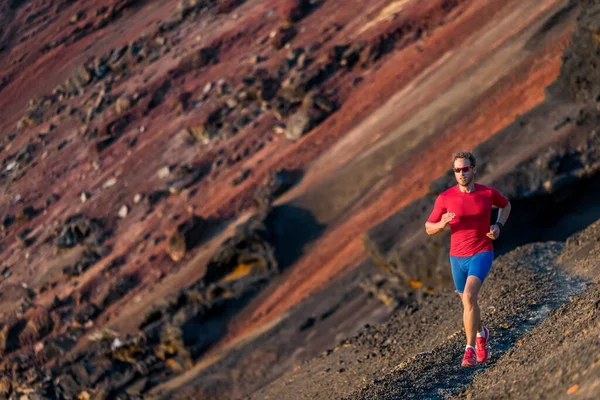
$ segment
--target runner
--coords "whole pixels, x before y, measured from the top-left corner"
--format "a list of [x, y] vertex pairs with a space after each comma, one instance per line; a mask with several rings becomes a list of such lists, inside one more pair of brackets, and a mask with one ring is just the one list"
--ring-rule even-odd
[[[452, 187], [439, 195], [435, 202], [434, 209], [425, 225], [427, 234], [432, 235], [442, 231], [449, 223], [451, 230], [450, 263], [454, 282], [464, 308], [463, 319], [467, 342], [462, 366], [476, 366], [478, 362], [485, 362], [489, 356], [488, 346], [489, 330], [481, 325], [480, 310], [477, 301], [479, 291], [492, 265], [494, 257], [492, 241], [497, 239], [510, 214], [511, 203], [496, 189], [475, 183], [476, 163], [474, 155], [469, 152], [458, 152], [453, 155], [453, 168], [458, 185]], [[491, 211], [492, 205], [499, 208], [497, 222], [490, 226]]]

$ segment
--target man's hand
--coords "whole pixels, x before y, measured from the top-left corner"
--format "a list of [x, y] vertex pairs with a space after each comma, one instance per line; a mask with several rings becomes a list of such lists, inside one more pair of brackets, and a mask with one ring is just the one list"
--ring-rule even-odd
[[444, 229], [448, 223], [449, 222], [454, 218], [455, 214], [451, 212], [446, 212], [448, 213], [443, 214], [441, 220], [438, 222], [426, 222], [425, 224], [425, 228], [428, 235], [432, 235], [436, 234]]
[[442, 228], [445, 228], [448, 223], [454, 218], [455, 214], [456, 213], [448, 212], [444, 214], [443, 213], [441, 220]]
[[499, 237], [500, 233], [500, 228], [496, 225], [495, 224], [490, 226], [490, 231], [485, 235], [488, 237], [493, 240], [497, 239]]

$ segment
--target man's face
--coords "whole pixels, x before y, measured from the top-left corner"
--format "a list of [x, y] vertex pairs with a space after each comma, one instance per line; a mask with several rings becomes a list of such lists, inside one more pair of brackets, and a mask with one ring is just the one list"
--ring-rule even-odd
[[463, 186], [467, 186], [473, 181], [475, 173], [475, 169], [471, 165], [469, 159], [457, 158], [454, 162], [454, 173], [456, 178], [459, 185]]

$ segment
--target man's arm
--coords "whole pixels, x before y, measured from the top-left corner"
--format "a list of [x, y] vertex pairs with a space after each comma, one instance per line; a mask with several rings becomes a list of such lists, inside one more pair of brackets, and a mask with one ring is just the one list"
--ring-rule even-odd
[[438, 222], [426, 222], [425, 224], [425, 228], [428, 235], [433, 235], [438, 233], [444, 229], [446, 225], [446, 223], [442, 220]]
[[497, 223], [496, 223], [490, 227], [490, 231], [485, 235], [493, 240], [497, 239], [499, 237], [501, 229], [497, 224], [498, 222], [503, 227], [507, 220], [510, 214], [511, 206], [510, 202], [508, 202], [505, 207], [498, 209]]
[[425, 224], [425, 228], [428, 235], [433, 235], [438, 233], [443, 230], [446, 226], [453, 218], [455, 214], [451, 212], [448, 212], [443, 214], [439, 222], [431, 222], [427, 221]]
[[503, 208], [499, 208], [498, 212], [497, 221], [498, 222], [500, 222], [502, 226], [504, 226], [510, 214], [511, 208], [511, 204], [509, 201], [506, 206]]
[[425, 228], [428, 235], [433, 235], [439, 232], [444, 229], [449, 221], [454, 217], [454, 213], [448, 212], [444, 204], [444, 201], [441, 195], [436, 198], [433, 211], [425, 224]]

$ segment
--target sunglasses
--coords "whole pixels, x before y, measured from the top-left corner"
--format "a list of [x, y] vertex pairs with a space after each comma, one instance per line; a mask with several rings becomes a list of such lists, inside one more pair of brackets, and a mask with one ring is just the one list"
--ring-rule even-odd
[[458, 168], [453, 168], [455, 173], [465, 172], [466, 173], [471, 171], [473, 167], [471, 166], [464, 166], [466, 167]]

